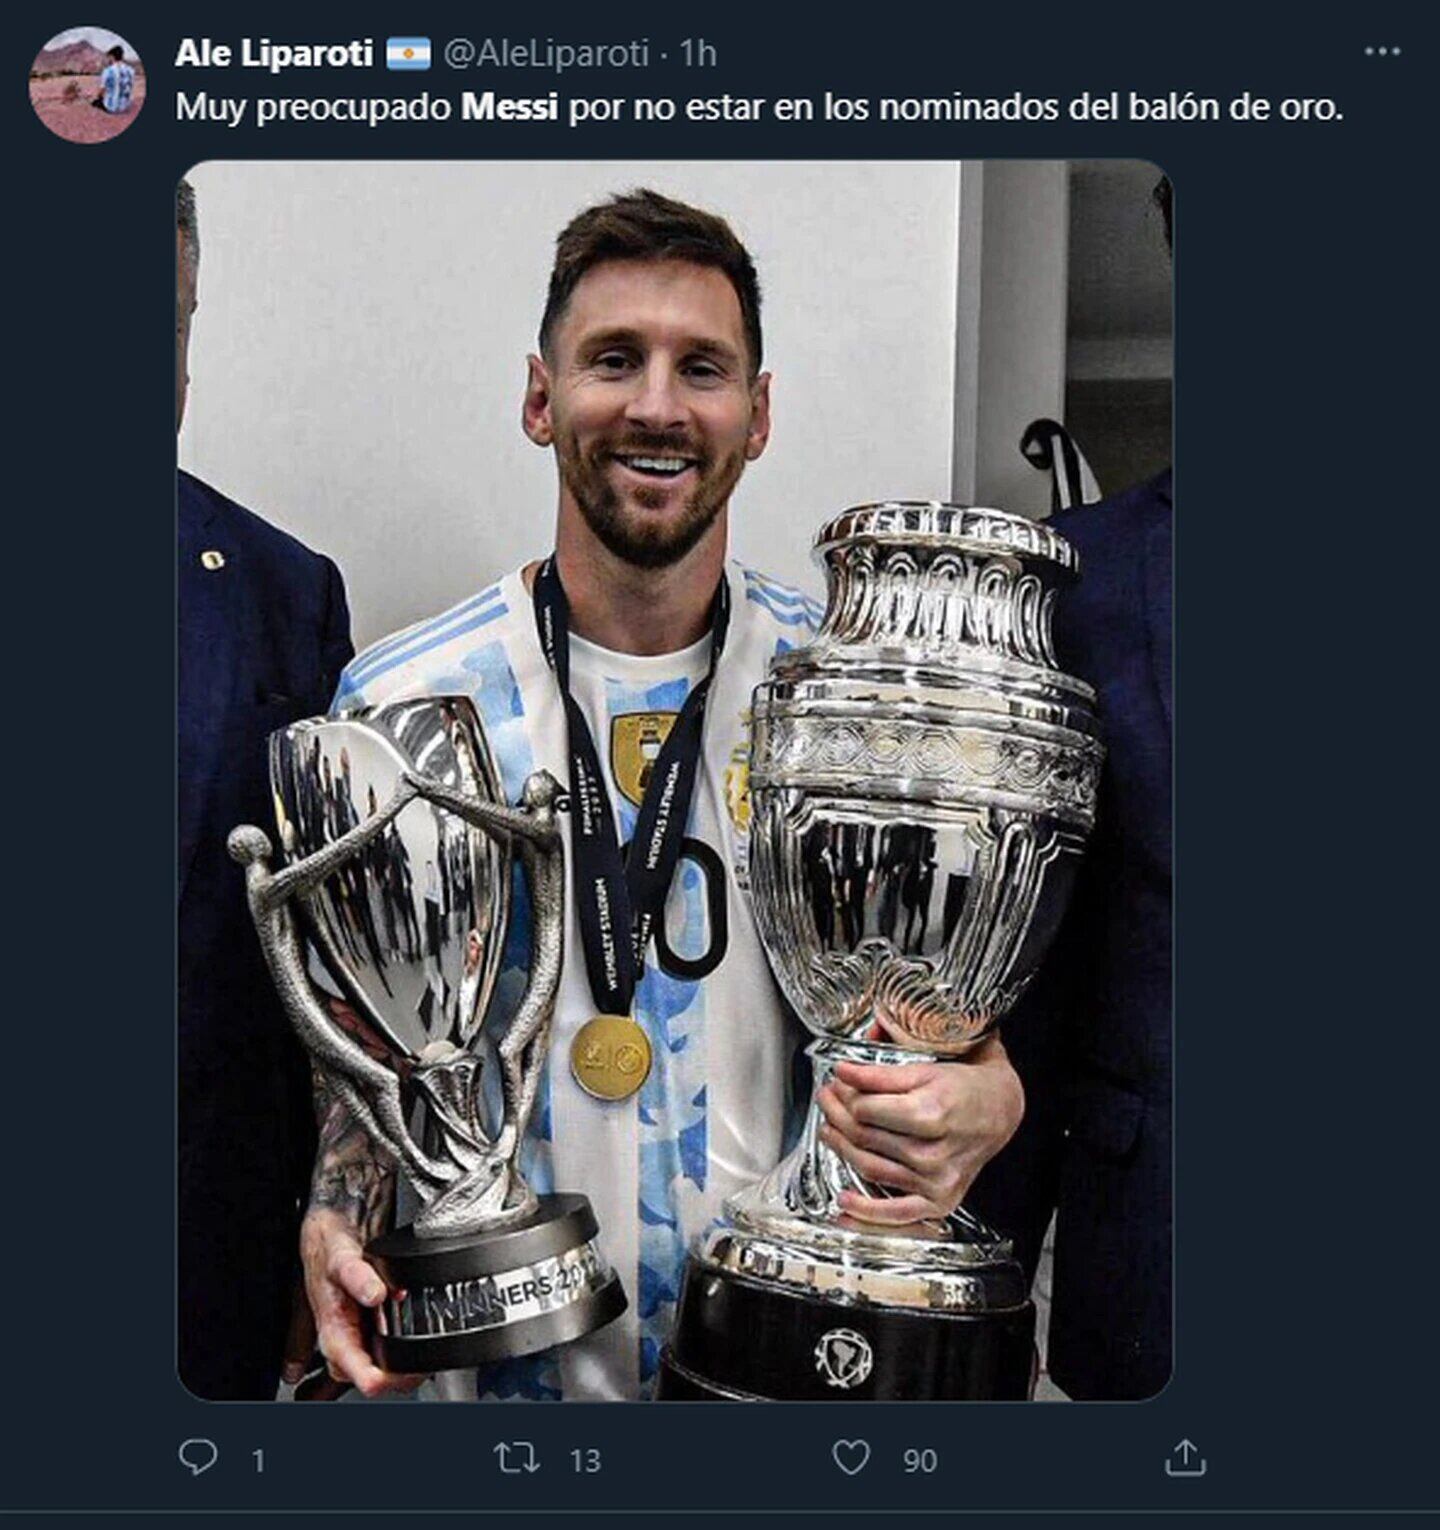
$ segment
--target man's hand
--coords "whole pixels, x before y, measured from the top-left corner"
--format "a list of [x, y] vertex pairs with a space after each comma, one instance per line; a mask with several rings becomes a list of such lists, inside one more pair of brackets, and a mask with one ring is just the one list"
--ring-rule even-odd
[[312, 1207], [301, 1226], [301, 1248], [306, 1291], [315, 1321], [319, 1347], [333, 1379], [350, 1382], [366, 1397], [413, 1390], [426, 1378], [387, 1372], [374, 1365], [366, 1346], [361, 1308], [376, 1308], [386, 1295], [386, 1286], [372, 1266], [365, 1261], [355, 1227], [336, 1210]]
[[826, 1121], [820, 1139], [872, 1183], [898, 1192], [892, 1197], [867, 1197], [852, 1191], [841, 1192], [841, 1208], [861, 1221], [892, 1225], [944, 1218], [958, 1206], [982, 1167], [1006, 1144], [1017, 1128], [1024, 1113], [1024, 1091], [998, 1036], [992, 1036], [962, 1059], [948, 1062], [892, 1065], [842, 1062], [816, 1097]]
[[291, 1307], [284, 1347], [281, 1380], [290, 1387], [298, 1384], [306, 1374], [315, 1349], [315, 1324], [304, 1287], [303, 1279], [296, 1279], [292, 1293]]
[[[413, 1389], [425, 1378], [387, 1373], [373, 1363], [366, 1347], [363, 1309], [375, 1309], [386, 1297], [385, 1283], [363, 1256], [363, 1244], [388, 1226], [394, 1199], [396, 1165], [376, 1146], [350, 1114], [343, 1091], [333, 1089], [321, 1066], [313, 1065], [319, 1139], [308, 1210], [301, 1225], [300, 1246], [306, 1294], [314, 1318], [317, 1342], [333, 1380], [352, 1384], [366, 1396]], [[362, 1046], [379, 1045], [348, 1006], [335, 999], [328, 1000], [334, 1021], [355, 1036]]]

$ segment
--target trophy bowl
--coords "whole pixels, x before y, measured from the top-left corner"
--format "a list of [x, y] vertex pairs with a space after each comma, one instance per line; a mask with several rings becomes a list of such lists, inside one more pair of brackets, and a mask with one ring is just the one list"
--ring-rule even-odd
[[[843, 1060], [885, 1065], [957, 1059], [992, 1031], [1033, 977], [1061, 919], [1094, 813], [1102, 756], [1092, 688], [1057, 667], [1050, 628], [1057, 593], [1079, 573], [1073, 548], [1044, 526], [1005, 512], [936, 503], [889, 502], [851, 509], [821, 528], [815, 549], [827, 575], [827, 610], [812, 642], [776, 656], [752, 703], [750, 877], [755, 919], [778, 983], [810, 1032], [815, 1091]], [[726, 1203], [727, 1219], [693, 1249], [662, 1396], [1024, 1396], [1034, 1315], [1008, 1241], [960, 1208], [945, 1221], [898, 1230], [864, 1225], [840, 1209], [840, 1191], [886, 1196], [819, 1139], [823, 1118], [813, 1097], [797, 1145], [773, 1172]], [[764, 1367], [738, 1365], [724, 1339], [739, 1323], [774, 1338]], [[853, 1307], [842, 1330], [836, 1309]]]
[[[292, 1022], [330, 1090], [409, 1182], [420, 1207], [411, 1225], [370, 1240], [365, 1252], [391, 1293], [377, 1312], [376, 1358], [389, 1371], [430, 1373], [511, 1358], [575, 1338], [617, 1317], [626, 1305], [622, 1287], [598, 1247], [594, 1214], [583, 1195], [535, 1195], [519, 1172], [518, 1159], [543, 1075], [563, 944], [563, 846], [555, 815], [559, 785], [543, 771], [528, 778], [519, 807], [508, 807], [483, 731], [468, 697], [424, 697], [297, 723], [271, 736], [271, 779], [284, 868], [271, 874], [269, 839], [253, 826], [233, 831], [230, 853], [246, 867], [247, 889], [262, 948]], [[513, 860], [522, 862], [531, 891], [531, 958], [527, 988], [502, 1031], [485, 1024], [507, 937]], [[298, 910], [329, 980], [329, 996], [316, 990], [295, 916]]]
[[[331, 980], [390, 1054], [413, 1062], [434, 1042], [468, 1049], [475, 1042], [494, 990], [510, 909], [512, 848], [508, 842], [485, 836], [457, 817], [416, 796], [360, 854], [327, 876], [304, 902], [310, 936]], [[497, 771], [468, 702], [459, 699], [405, 703], [339, 717], [303, 720], [271, 736], [271, 777], [279, 839], [288, 858], [310, 854], [372, 816], [390, 799], [404, 770], [418, 760], [433, 780], [491, 803], [503, 800]]]

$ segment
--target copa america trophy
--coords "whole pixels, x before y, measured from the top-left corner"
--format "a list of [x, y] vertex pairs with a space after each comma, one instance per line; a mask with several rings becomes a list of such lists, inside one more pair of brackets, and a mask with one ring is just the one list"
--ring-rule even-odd
[[[820, 529], [814, 551], [827, 576], [827, 611], [811, 644], [776, 656], [752, 703], [750, 870], [755, 916], [773, 971], [814, 1040], [809, 1048], [817, 1091], [841, 1061], [898, 1064], [959, 1058], [992, 1030], [1027, 985], [1058, 925], [1093, 817], [1101, 762], [1092, 688], [1057, 668], [1050, 626], [1057, 591], [1078, 573], [1075, 551], [1046, 526], [996, 510], [904, 501], [853, 508]], [[765, 1179], [728, 1200], [726, 1220], [691, 1247], [673, 1338], [662, 1359], [659, 1397], [695, 1399], [1024, 1398], [1029, 1391], [1034, 1318], [1023, 1272], [1008, 1241], [961, 1208], [944, 1221], [894, 1230], [860, 1222], [840, 1209], [841, 1190], [886, 1196], [820, 1140], [821, 1113], [813, 1099], [797, 1146]]]
[[[559, 785], [544, 771], [527, 778], [520, 808], [507, 807], [485, 738], [468, 698], [430, 697], [294, 724], [270, 737], [271, 778], [285, 867], [270, 871], [271, 842], [259, 828], [241, 825], [230, 836], [231, 855], [245, 867], [250, 905], [267, 962], [292, 1022], [328, 1082], [375, 1144], [393, 1157], [421, 1206], [411, 1226], [373, 1239], [364, 1251], [390, 1292], [377, 1312], [376, 1358], [388, 1371], [424, 1373], [475, 1366], [564, 1343], [609, 1322], [626, 1308], [622, 1287], [594, 1241], [598, 1227], [585, 1196], [535, 1196], [516, 1162], [544, 1072], [563, 949], [563, 845], [555, 814]], [[501, 964], [509, 917], [512, 853], [528, 874], [532, 919], [529, 983], [499, 1044], [488, 1042], [483, 1023]], [[295, 915], [297, 905], [325, 968], [349, 1007], [339, 1010], [313, 988]]]

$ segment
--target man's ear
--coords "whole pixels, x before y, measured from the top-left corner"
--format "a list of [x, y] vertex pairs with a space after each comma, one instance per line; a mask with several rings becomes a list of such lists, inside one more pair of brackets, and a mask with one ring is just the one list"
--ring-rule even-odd
[[540, 356], [532, 354], [527, 357], [527, 381], [522, 408], [522, 426], [528, 438], [537, 445], [547, 447], [553, 444], [553, 427], [551, 417], [551, 391], [550, 376], [545, 362]]
[[770, 390], [771, 374], [766, 372], [758, 375], [752, 387], [752, 418], [747, 438], [745, 454], [747, 459], [752, 461], [760, 457], [767, 445], [771, 427], [770, 402]]

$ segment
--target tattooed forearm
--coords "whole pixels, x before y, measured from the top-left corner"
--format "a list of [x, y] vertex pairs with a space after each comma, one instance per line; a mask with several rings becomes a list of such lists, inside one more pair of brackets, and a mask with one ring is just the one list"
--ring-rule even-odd
[[310, 1194], [310, 1209], [328, 1208], [338, 1212], [354, 1224], [363, 1240], [376, 1236], [388, 1227], [393, 1207], [396, 1165], [389, 1155], [374, 1145], [317, 1067], [312, 1066], [319, 1134], [319, 1141]]

